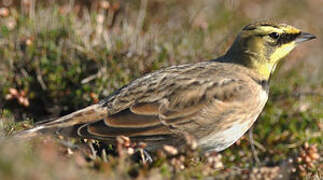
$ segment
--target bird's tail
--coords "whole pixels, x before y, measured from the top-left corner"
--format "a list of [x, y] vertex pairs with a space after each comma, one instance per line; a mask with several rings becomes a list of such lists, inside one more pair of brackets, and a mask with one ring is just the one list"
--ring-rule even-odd
[[85, 108], [59, 118], [55, 120], [39, 124], [34, 127], [30, 129], [24, 130], [17, 133], [13, 136], [20, 138], [27, 138], [35, 136], [41, 133], [42, 132], [46, 132], [46, 130], [55, 129], [66, 128], [76, 126], [74, 125], [89, 123], [97, 121], [106, 117], [108, 113], [106, 108], [104, 107], [100, 104], [95, 104]]

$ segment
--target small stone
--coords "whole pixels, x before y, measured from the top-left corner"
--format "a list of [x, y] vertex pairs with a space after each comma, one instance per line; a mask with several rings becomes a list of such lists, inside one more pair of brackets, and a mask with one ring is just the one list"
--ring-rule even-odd
[[100, 7], [104, 9], [108, 9], [110, 7], [110, 3], [107, 1], [105, 0], [100, 2]]
[[166, 152], [171, 155], [175, 155], [178, 154], [178, 150], [173, 146], [168, 145], [164, 145], [163, 148], [165, 151]]
[[9, 10], [6, 8], [0, 8], [0, 16], [5, 17], [7, 17], [9, 14]]

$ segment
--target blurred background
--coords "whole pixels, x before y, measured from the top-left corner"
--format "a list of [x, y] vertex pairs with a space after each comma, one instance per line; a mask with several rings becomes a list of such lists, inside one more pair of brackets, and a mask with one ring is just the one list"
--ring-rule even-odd
[[[269, 101], [264, 112], [255, 125], [254, 134], [259, 156], [263, 161], [263, 166], [280, 166], [284, 160], [295, 157], [311, 148], [317, 151], [317, 145], [322, 144], [323, 112], [323, 20], [323, 0], [274, 0], [270, 1], [260, 0], [249, 1], [239, 0], [128, 0], [50, 0], [46, 1], [36, 0], [1, 0], [0, 8], [0, 136], [7, 136], [20, 129], [30, 127], [33, 123], [58, 117], [97, 102], [115, 90], [146, 73], [168, 66], [203, 61], [215, 58], [225, 53], [239, 31], [247, 24], [262, 20], [269, 20], [289, 24], [316, 35], [317, 39], [301, 45], [292, 52], [280, 65], [273, 77]], [[46, 171], [55, 171], [48, 167], [57, 167], [62, 165], [50, 165], [40, 157], [36, 160], [25, 160], [25, 155], [16, 155], [27, 153], [31, 158], [36, 155], [25, 151], [26, 147], [39, 148], [38, 143], [16, 146], [4, 141], [0, 147], [0, 178], [20, 178], [19, 173], [9, 173], [27, 161], [31, 168], [40, 161], [44, 161]], [[252, 157], [248, 143], [248, 139], [244, 137], [234, 146], [223, 152], [223, 165], [228, 168], [234, 166], [250, 169]], [[293, 167], [297, 172], [295, 177], [305, 177], [322, 173], [322, 158], [314, 158], [307, 164], [301, 161]], [[21, 177], [26, 174], [27, 170], [20, 173]], [[12, 147], [17, 147], [15, 151], [11, 151]], [[165, 177], [174, 177], [171, 173]], [[81, 175], [76, 173], [75, 178]], [[44, 178], [48, 176], [38, 176]]]

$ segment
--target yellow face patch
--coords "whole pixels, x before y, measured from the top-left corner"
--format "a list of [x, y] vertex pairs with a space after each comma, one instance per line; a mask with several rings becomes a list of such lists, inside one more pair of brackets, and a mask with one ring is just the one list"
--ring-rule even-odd
[[281, 45], [281, 46], [274, 51], [270, 57], [269, 61], [255, 61], [253, 62], [253, 66], [263, 77], [268, 78], [269, 78], [271, 74], [275, 69], [276, 66], [279, 61], [287, 55], [294, 49], [296, 45], [295, 42], [289, 42], [291, 43]]
[[[255, 61], [253, 63], [253, 67], [262, 75], [268, 79], [270, 75], [274, 70], [278, 62], [287, 55], [295, 48], [296, 44], [294, 41], [290, 41], [292, 42], [286, 43], [276, 47], [269, 57], [257, 57], [261, 59], [265, 59], [267, 60]], [[281, 34], [295, 34], [300, 33], [300, 30], [291, 26], [283, 24], [281, 24], [276, 27], [270, 26], [260, 26], [256, 29], [253, 31], [257, 34], [270, 34], [271, 32], [275, 32]], [[253, 44], [260, 48], [256, 51], [263, 55], [265, 51], [266, 47], [263, 39], [256, 44], [256, 43]], [[251, 44], [250, 47], [252, 47]]]
[[254, 30], [255, 33], [260, 34], [269, 34], [271, 32], [276, 32], [280, 34], [282, 34], [284, 31], [281, 29], [276, 28], [271, 26], [261, 26]]
[[253, 31], [259, 34], [269, 34], [271, 32], [276, 32], [280, 34], [286, 33], [289, 34], [297, 34], [301, 32], [300, 30], [292, 26], [284, 24], [280, 24], [276, 27], [270, 26], [260, 26], [258, 27]]
[[275, 69], [275, 68], [279, 61], [290, 53], [294, 49], [297, 44], [295, 40], [301, 34], [300, 30], [290, 25], [282, 24], [269, 23], [263, 22], [265, 23], [257, 23], [248, 25], [239, 33], [238, 37], [233, 45], [228, 52], [226, 56], [229, 56], [229, 58], [240, 58], [239, 63], [258, 72], [263, 78], [268, 79]]
[[281, 30], [286, 33], [291, 34], [297, 34], [301, 32], [300, 30], [292, 26], [284, 24], [281, 24], [280, 27]]
[[264, 63], [266, 62], [264, 62], [254, 61], [253, 64], [253, 68], [263, 77], [267, 79], [268, 79], [275, 68], [276, 66], [277, 65], [269, 62]]
[[272, 64], [276, 64], [279, 60], [283, 58], [288, 54], [294, 49], [296, 45], [294, 41], [291, 42], [286, 44], [284, 44], [279, 47], [271, 54], [270, 59], [270, 63]]

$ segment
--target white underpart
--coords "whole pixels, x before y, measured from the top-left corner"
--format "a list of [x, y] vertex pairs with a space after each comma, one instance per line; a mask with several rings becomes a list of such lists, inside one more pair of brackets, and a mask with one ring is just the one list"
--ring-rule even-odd
[[[252, 125], [256, 120], [261, 112], [266, 103], [268, 98], [268, 94], [265, 90], [261, 90], [259, 96], [258, 96], [261, 103], [260, 102], [258, 106], [259, 112], [257, 115], [251, 115], [248, 117], [250, 120], [243, 121], [244, 123], [239, 122], [239, 121], [235, 123], [229, 128], [223, 131], [217, 132], [215, 132], [203, 138], [198, 142], [199, 146], [203, 149], [207, 151], [216, 151], [218, 152], [223, 150], [227, 148], [237, 141]], [[252, 123], [249, 122], [252, 121]]]
[[217, 152], [221, 151], [225, 149], [231, 145], [241, 137], [249, 128], [249, 123], [250, 122], [246, 121], [243, 123], [238, 123], [234, 124], [229, 128], [223, 131], [211, 134], [205, 137], [199, 141], [199, 146], [208, 151], [217, 151]]

